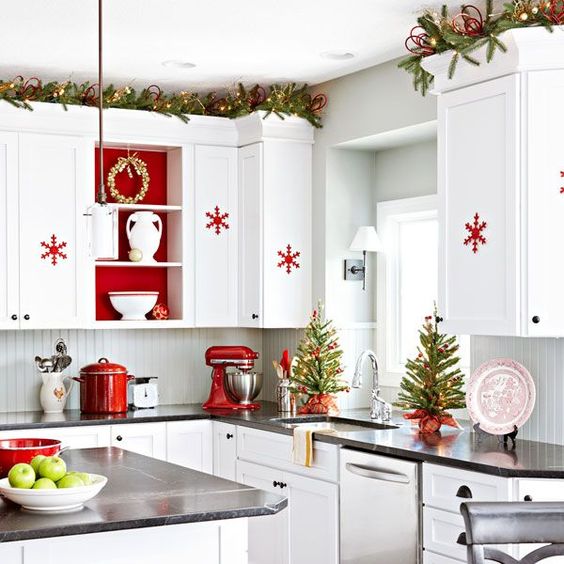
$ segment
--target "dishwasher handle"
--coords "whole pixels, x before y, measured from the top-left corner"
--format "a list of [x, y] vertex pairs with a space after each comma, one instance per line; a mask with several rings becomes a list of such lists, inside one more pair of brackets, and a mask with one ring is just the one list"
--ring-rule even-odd
[[410, 479], [406, 474], [394, 472], [386, 471], [361, 465], [350, 463], [346, 463], [345, 467], [349, 471], [354, 474], [364, 477], [377, 480], [405, 484], [410, 484]]

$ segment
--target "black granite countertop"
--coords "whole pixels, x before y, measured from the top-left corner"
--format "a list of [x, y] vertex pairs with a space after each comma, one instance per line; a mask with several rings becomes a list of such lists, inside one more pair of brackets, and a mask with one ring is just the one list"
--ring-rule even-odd
[[15, 541], [118, 530], [275, 514], [287, 506], [287, 500], [282, 497], [193, 470], [116, 448], [95, 448], [68, 451], [63, 454], [69, 468], [108, 476], [108, 484], [96, 497], [86, 503], [82, 510], [68, 513], [36, 514], [23, 510], [17, 505], [0, 497], [0, 542]]
[[[515, 449], [505, 448], [493, 436], [480, 441], [469, 425], [465, 425], [463, 431], [445, 427], [438, 433], [430, 435], [420, 435], [416, 429], [401, 418], [400, 414], [395, 414], [394, 421], [399, 427], [391, 430], [379, 430], [365, 429], [329, 434], [315, 433], [316, 440], [352, 448], [414, 460], [431, 462], [506, 477], [525, 477], [564, 478], [564, 446], [518, 439]], [[79, 410], [67, 410], [63, 414], [49, 415], [39, 412], [0, 413], [0, 431], [6, 430], [86, 425], [206, 419], [210, 418], [244, 426], [291, 435], [292, 427], [272, 420], [279, 417], [274, 403], [263, 402], [260, 411], [230, 411], [216, 410], [207, 413], [199, 404], [167, 405], [152, 409], [131, 411], [123, 415], [105, 416], [82, 415]], [[340, 417], [357, 422], [370, 422], [367, 408], [342, 412]]]

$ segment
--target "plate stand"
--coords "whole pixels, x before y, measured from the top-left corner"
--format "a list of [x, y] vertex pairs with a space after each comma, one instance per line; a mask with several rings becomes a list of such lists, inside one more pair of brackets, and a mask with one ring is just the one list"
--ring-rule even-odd
[[518, 428], [515, 424], [512, 432], [501, 435], [494, 435], [485, 431], [481, 429], [479, 423], [473, 424], [473, 428], [476, 433], [478, 438], [478, 442], [482, 442], [483, 439], [487, 437], [496, 437], [499, 443], [507, 447], [510, 439], [512, 442], [511, 448], [515, 448], [516, 444], [515, 440], [517, 436], [518, 432]]

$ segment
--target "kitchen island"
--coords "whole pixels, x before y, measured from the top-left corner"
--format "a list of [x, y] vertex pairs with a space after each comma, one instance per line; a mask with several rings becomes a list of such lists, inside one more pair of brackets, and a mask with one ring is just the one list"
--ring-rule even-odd
[[39, 514], [26, 511], [11, 502], [0, 498], [0, 562], [6, 564], [127, 564], [196, 562], [200, 564], [245, 564], [247, 560], [247, 519], [276, 514], [287, 506], [286, 498], [114, 447], [66, 451], [63, 456], [69, 468], [108, 476], [108, 484], [98, 496], [86, 503], [82, 510], [68, 513]]

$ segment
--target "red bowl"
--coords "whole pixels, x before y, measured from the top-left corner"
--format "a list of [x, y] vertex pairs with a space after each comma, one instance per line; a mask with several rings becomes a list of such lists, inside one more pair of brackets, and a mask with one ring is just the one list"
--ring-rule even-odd
[[18, 463], [30, 463], [33, 458], [37, 455], [52, 456], [57, 455], [61, 450], [61, 441], [53, 439], [39, 438], [16, 438], [0, 440], [0, 478], [6, 477], [12, 466]]

